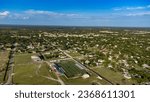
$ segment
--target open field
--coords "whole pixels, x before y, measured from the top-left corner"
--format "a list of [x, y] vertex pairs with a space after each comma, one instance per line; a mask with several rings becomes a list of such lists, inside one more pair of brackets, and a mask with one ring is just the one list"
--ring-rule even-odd
[[5, 72], [4, 71], [0, 73], [0, 83], [3, 83], [3, 80]]
[[38, 85], [38, 84], [42, 85], [47, 84], [59, 84], [58, 82], [50, 80], [44, 77], [44, 76], [49, 77], [51, 77], [51, 73], [53, 78], [54, 77], [56, 76], [52, 73], [53, 72], [49, 73], [49, 68], [46, 63], [42, 62], [35, 62], [31, 60], [31, 54], [19, 54], [15, 56], [15, 65], [14, 74], [15, 72], [13, 79], [14, 84], [27, 84], [36, 85], [34, 84]]
[[0, 71], [5, 68], [5, 66], [8, 60], [9, 52], [7, 51], [3, 51], [5, 52], [0, 52]]
[[3, 51], [5, 52], [0, 52], [0, 83], [4, 82], [3, 81], [4, 76], [5, 72], [5, 68], [8, 60], [9, 51]]
[[39, 75], [43, 76], [47, 76], [51, 77], [55, 79], [57, 79], [57, 78], [54, 72], [52, 71], [50, 71], [50, 69], [48, 65], [44, 62], [41, 64], [41, 68], [39, 68], [38, 73]]
[[91, 69], [93, 69], [93, 70], [105, 77], [112, 82], [116, 84], [122, 84], [123, 85], [128, 84], [126, 85], [130, 84], [128, 85], [135, 84], [136, 84], [136, 81], [131, 79], [128, 79], [124, 78], [124, 76], [119, 72], [115, 72], [110, 69], [102, 67], [95, 67]]
[[57, 64], [60, 66], [64, 69], [65, 73], [65, 74], [68, 78], [77, 77], [82, 75], [86, 72], [85, 71], [79, 68], [74, 61], [70, 60], [64, 60], [62, 61], [61, 61]]
[[84, 79], [81, 77], [80, 77], [73, 79], [68, 79], [64, 76], [61, 77], [61, 78], [65, 83], [67, 85], [90, 85], [95, 84], [102, 85], [100, 84], [104, 85], [103, 84], [109, 85], [110, 84], [105, 81], [106, 80], [101, 80], [97, 78], [98, 77], [91, 75], [93, 76], [88, 77], [90, 78]]

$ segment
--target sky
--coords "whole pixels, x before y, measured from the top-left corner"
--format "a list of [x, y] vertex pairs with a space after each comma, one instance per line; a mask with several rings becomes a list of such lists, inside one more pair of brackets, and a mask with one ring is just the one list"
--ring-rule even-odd
[[150, 0], [0, 0], [0, 24], [9, 24], [30, 25], [53, 25], [72, 26], [106, 26], [137, 27], [150, 27]]

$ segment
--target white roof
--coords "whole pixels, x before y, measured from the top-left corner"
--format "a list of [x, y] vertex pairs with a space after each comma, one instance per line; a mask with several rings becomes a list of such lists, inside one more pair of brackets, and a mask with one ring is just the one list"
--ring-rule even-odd
[[87, 74], [85, 74], [81, 77], [84, 79], [91, 77]]

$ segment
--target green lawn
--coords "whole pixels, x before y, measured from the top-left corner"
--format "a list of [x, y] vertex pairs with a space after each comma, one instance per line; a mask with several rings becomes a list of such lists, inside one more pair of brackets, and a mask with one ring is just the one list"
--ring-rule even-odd
[[49, 66], [45, 63], [43, 63], [42, 62], [41, 67], [39, 70], [39, 75], [48, 76], [53, 77], [51, 78], [57, 79], [57, 78], [54, 72], [52, 70], [51, 72]]
[[134, 83], [134, 84], [137, 82], [133, 81], [135, 80], [129, 79], [124, 78], [123, 74], [119, 72], [115, 72], [108, 68], [98, 67], [94, 67], [93, 70], [97, 72], [106, 78], [111, 81], [115, 84], [123, 84], [124, 85], [129, 84], [129, 85]]
[[15, 57], [15, 64], [25, 64], [32, 63], [32, 61], [31, 56], [34, 54], [30, 54], [26, 53], [27, 54], [16, 54]]
[[73, 79], [69, 79], [64, 76], [61, 77], [61, 78], [65, 83], [67, 85], [92, 85], [94, 83], [103, 84], [101, 85], [108, 84], [105, 80], [101, 80], [96, 77], [92, 75], [92, 76], [86, 79], [84, 79], [81, 77]]
[[[19, 54], [15, 56], [15, 63], [14, 74], [15, 72], [13, 79], [14, 84], [29, 85], [47, 85], [52, 84], [50, 85], [55, 85], [59, 84], [58, 82], [47, 79], [41, 76], [51, 76], [51, 73], [49, 73], [49, 69], [48, 65], [44, 62], [35, 62], [31, 60], [31, 58], [32, 54]], [[38, 67], [41, 66], [40, 68]], [[54, 78], [54, 75], [53, 76]]]

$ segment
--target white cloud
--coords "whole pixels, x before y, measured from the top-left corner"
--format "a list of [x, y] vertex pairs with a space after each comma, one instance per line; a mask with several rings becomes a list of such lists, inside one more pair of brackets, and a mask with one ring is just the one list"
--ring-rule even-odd
[[25, 12], [25, 13], [30, 14], [48, 14], [46, 15], [52, 14], [56, 14], [54, 12], [48, 11], [36, 10], [28, 10], [26, 11]]
[[41, 19], [49, 20], [54, 19], [60, 19], [58, 18], [63, 19], [77, 19], [81, 17], [81, 15], [74, 13], [63, 13], [50, 11], [38, 10], [24, 10], [26, 11], [22, 11], [16, 12], [18, 11], [12, 11], [11, 13], [8, 11], [6, 11], [0, 12], [0, 19], [3, 19], [7, 17], [7, 19], [14, 20], [26, 20], [33, 19], [31, 20], [36, 19], [34, 20]]
[[15, 19], [22, 20], [26, 20], [30, 18], [29, 16], [24, 14], [25, 13], [19, 12], [20, 13], [12, 12], [11, 13], [9, 16], [10, 19]]
[[60, 16], [64, 16], [71, 17], [78, 16], [78, 14], [74, 14], [62, 13], [54, 12], [50, 11], [36, 10], [29, 10], [25, 11], [26, 14], [35, 15], [42, 15], [55, 16], [59, 17]]
[[142, 7], [138, 6], [140, 7], [127, 7], [126, 10], [138, 10], [145, 9], [147, 7]]
[[142, 10], [150, 8], [150, 5], [146, 5], [148, 6], [142, 6], [130, 7], [117, 7], [112, 10], [118, 11], [123, 10]]
[[150, 11], [146, 12], [142, 12], [136, 13], [130, 13], [125, 16], [150, 16]]
[[11, 13], [8, 11], [3, 11], [5, 12], [0, 12], [0, 16], [7, 16]]

